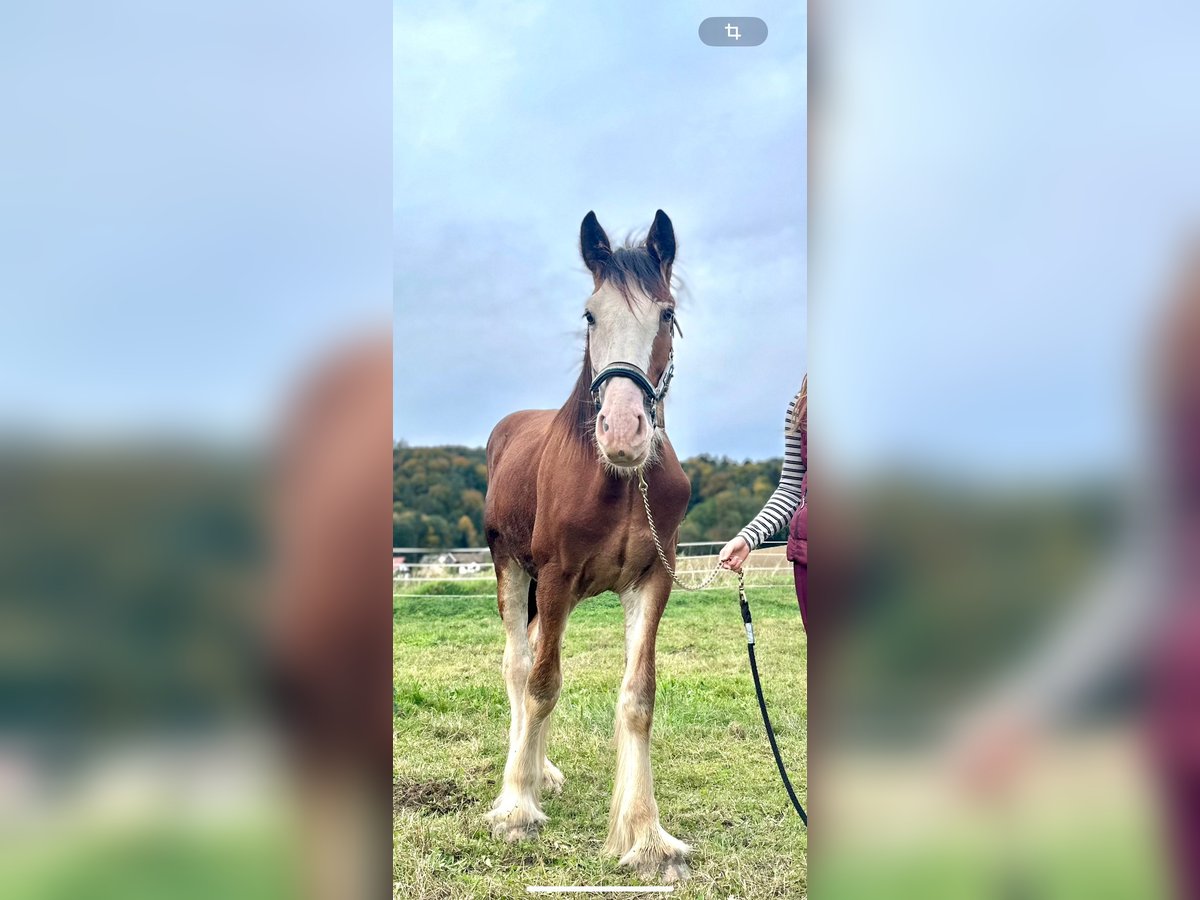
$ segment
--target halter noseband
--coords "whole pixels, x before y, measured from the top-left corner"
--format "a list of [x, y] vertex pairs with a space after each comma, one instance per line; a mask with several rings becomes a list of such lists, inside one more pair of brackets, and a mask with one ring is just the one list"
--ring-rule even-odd
[[645, 406], [649, 420], [653, 428], [665, 427], [665, 416], [663, 406], [674, 372], [674, 356], [672, 348], [667, 365], [657, 386], [652, 384], [647, 373], [634, 364], [623, 361], [616, 361], [603, 368], [593, 379], [590, 388], [597, 413], [601, 407], [600, 390], [604, 383], [615, 377], [625, 377], [633, 381], [643, 393]]

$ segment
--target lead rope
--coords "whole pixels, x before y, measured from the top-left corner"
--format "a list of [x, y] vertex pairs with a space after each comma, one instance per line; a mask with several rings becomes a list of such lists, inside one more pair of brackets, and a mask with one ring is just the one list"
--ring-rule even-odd
[[[807, 814], [797, 797], [786, 771], [769, 717], [762, 689], [756, 658], [754, 633], [751, 613], [746, 593], [744, 572], [738, 571], [737, 575], [740, 608], [746, 632], [748, 656], [758, 703], [771, 749], [783, 784], [793, 806], [807, 828], [808, 822]], [[651, 510], [648, 494], [648, 487], [643, 471], [638, 469], [639, 485], [653, 542], [660, 560], [676, 585], [686, 591], [699, 591], [709, 586], [721, 571], [720, 561], [701, 583], [694, 587], [683, 582], [668, 561], [660, 540]]]
[[[638, 469], [639, 488], [643, 499], [648, 522], [654, 545], [661, 561], [676, 585], [687, 591], [696, 591], [703, 590], [711, 584], [722, 570], [719, 559], [711, 573], [698, 585], [694, 587], [687, 584], [680, 579], [675, 570], [668, 561], [660, 540], [651, 510], [648, 494], [648, 487], [643, 471]], [[739, 578], [744, 579], [739, 572]]]

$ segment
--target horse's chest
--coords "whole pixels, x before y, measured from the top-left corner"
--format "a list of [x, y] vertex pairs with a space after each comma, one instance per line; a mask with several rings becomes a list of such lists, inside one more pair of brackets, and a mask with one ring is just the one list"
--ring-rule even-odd
[[[658, 560], [644, 502], [635, 481], [610, 483], [585, 495], [572, 495], [567, 491], [545, 494], [539, 499], [551, 501], [540, 509], [534, 543], [539, 565], [552, 560], [572, 577], [579, 596], [588, 596], [608, 590], [617, 590], [640, 579]], [[662, 540], [666, 544], [673, 541], [687, 503], [687, 481], [684, 477], [681, 492], [674, 483], [660, 478], [650, 489], [651, 508]]]
[[609, 590], [618, 590], [641, 579], [649, 568], [657, 564], [657, 554], [649, 530], [627, 521], [591, 542], [576, 548], [580, 553], [575, 571], [578, 579], [578, 593], [583, 596], [590, 596]]
[[644, 528], [645, 514], [640, 505], [635, 507], [630, 496], [594, 496], [580, 498], [561, 497], [558, 513], [553, 518], [555, 525], [553, 534], [556, 539], [572, 546], [582, 553], [600, 552], [622, 555], [626, 546], [635, 540], [635, 533]]

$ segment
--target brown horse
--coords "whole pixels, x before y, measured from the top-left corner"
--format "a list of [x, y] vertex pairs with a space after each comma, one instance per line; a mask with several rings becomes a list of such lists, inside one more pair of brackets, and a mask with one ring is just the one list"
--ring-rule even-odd
[[644, 243], [614, 248], [591, 211], [581, 226], [581, 252], [595, 283], [586, 305], [587, 337], [584, 361], [575, 388], [560, 410], [519, 411], [505, 418], [494, 428], [487, 445], [488, 475], [485, 527], [497, 574], [499, 608], [507, 636], [503, 668], [511, 710], [510, 744], [502, 789], [488, 816], [496, 836], [511, 840], [532, 837], [547, 819], [540, 806], [541, 789], [562, 790], [563, 775], [546, 757], [549, 720], [561, 690], [560, 652], [566, 620], [579, 601], [610, 590], [618, 594], [624, 609], [626, 666], [616, 710], [617, 769], [605, 850], [642, 875], [672, 881], [686, 877], [689, 848], [662, 829], [653, 789], [649, 751], [656, 682], [655, 646], [658, 626], [671, 590], [671, 576], [657, 557], [635, 475], [641, 470], [649, 483], [649, 499], [671, 566], [679, 527], [687, 508], [691, 488], [663, 429], [662, 401], [673, 369], [674, 300], [669, 286], [676, 247], [671, 220], [659, 209]]

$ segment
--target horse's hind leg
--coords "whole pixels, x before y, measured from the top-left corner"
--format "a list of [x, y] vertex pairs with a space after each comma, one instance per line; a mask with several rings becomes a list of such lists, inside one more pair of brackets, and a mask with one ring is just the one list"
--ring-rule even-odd
[[634, 869], [644, 878], [660, 878], [668, 882], [685, 879], [688, 874], [687, 859], [691, 851], [687, 845], [671, 836], [660, 825], [658, 807], [654, 795], [649, 749], [656, 688], [655, 645], [658, 626], [670, 589], [670, 581], [656, 577], [652, 582], [621, 593], [626, 629], [626, 669], [619, 696], [616, 715], [617, 769], [605, 851], [620, 857], [620, 864]]

